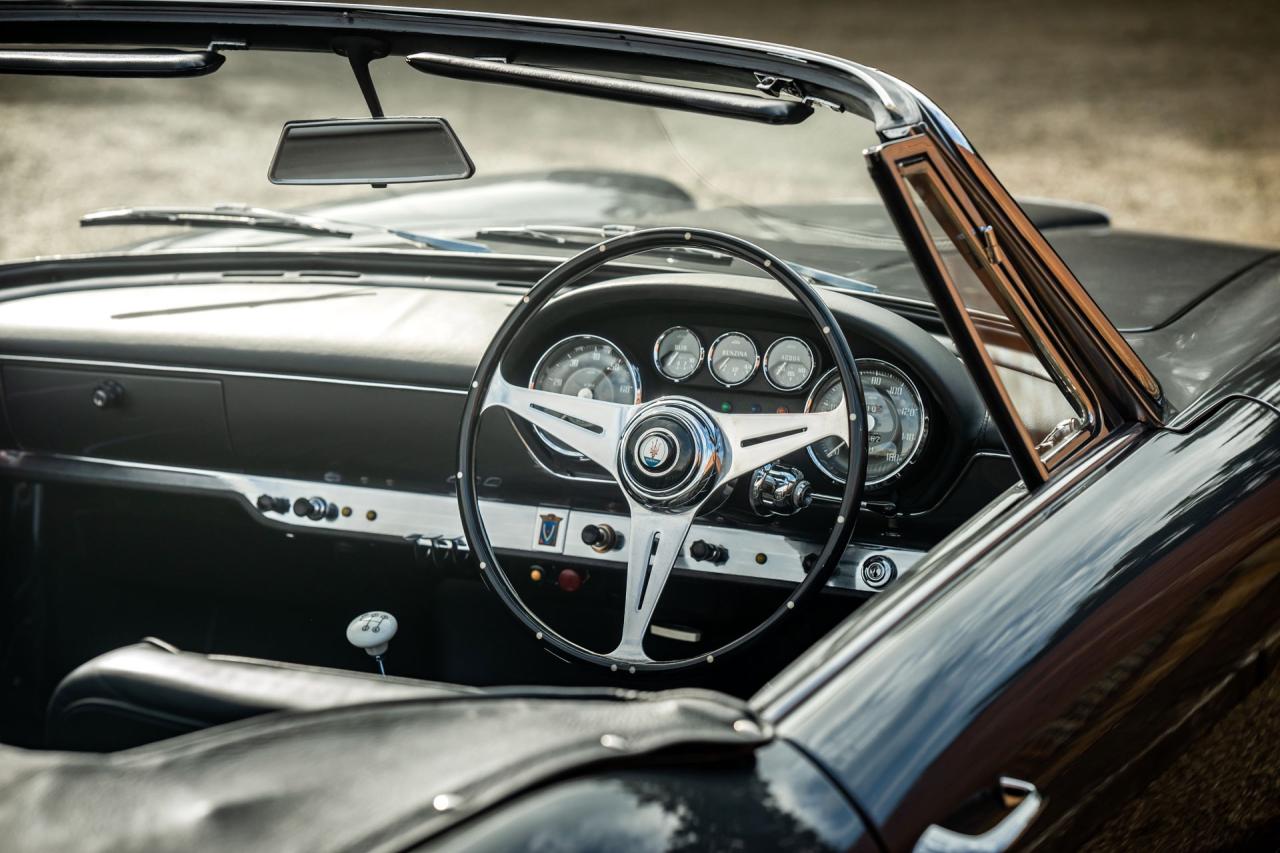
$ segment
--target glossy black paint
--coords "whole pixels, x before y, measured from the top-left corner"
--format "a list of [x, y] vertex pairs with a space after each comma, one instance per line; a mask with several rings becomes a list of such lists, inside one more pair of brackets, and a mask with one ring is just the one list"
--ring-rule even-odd
[[690, 764], [598, 772], [546, 786], [461, 826], [422, 849], [448, 851], [556, 851], [566, 853], [613, 850], [692, 851], [696, 850], [777, 851], [846, 851], [850, 853], [878, 853], [874, 836], [838, 789], [797, 750], [778, 740], [758, 750], [753, 758], [736, 764]]
[[[1208, 724], [1252, 683], [1262, 653], [1280, 621], [1280, 415], [1254, 401], [1232, 400], [1183, 434], [1168, 430], [1147, 433], [1075, 487], [1044, 501], [1034, 516], [1018, 520], [994, 547], [861, 655], [818, 694], [786, 718], [779, 728], [823, 762], [876, 822], [891, 850], [908, 849], [928, 824], [945, 821], [969, 797], [1004, 774], [1033, 782], [1048, 799], [1027, 840], [1055, 849], [1072, 849], [1093, 825], [1187, 746], [1194, 732]], [[852, 635], [890, 602], [884, 598], [866, 607], [842, 630]]]

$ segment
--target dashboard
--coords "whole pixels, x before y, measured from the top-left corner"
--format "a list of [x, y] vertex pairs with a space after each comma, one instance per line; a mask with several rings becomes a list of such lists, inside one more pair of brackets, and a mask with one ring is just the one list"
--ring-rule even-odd
[[[254, 522], [285, 531], [408, 542], [436, 563], [465, 561], [467, 549], [453, 496], [457, 427], [472, 369], [519, 294], [500, 283], [441, 279], [410, 287], [368, 275], [355, 281], [313, 274], [292, 282], [166, 277], [163, 283], [118, 283], [108, 288], [70, 288], [0, 302], [0, 373], [4, 414], [0, 429], [0, 471], [14, 477], [59, 479], [221, 495], [239, 503]], [[679, 394], [723, 412], [795, 412], [835, 407], [841, 400], [829, 356], [794, 303], [756, 278], [719, 274], [646, 274], [600, 280], [558, 296], [520, 333], [502, 368], [509, 381], [562, 393], [631, 402]], [[852, 295], [826, 293], [861, 368], [869, 426], [868, 487], [852, 546], [829, 584], [834, 591], [874, 592], [913, 567], [930, 547], [1013, 482], [1013, 471], [963, 366], [935, 335], [888, 309]], [[622, 493], [593, 464], [500, 410], [487, 413], [476, 454], [480, 497], [493, 544], [529, 577], [622, 564], [622, 557], [587, 541], [602, 527], [627, 535]], [[748, 476], [697, 520], [676, 572], [752, 582], [795, 582], [830, 528], [849, 462], [846, 446], [830, 439], [776, 461], [810, 497], [800, 505], [762, 504]], [[561, 532], [549, 542], [541, 534], [550, 517]]]

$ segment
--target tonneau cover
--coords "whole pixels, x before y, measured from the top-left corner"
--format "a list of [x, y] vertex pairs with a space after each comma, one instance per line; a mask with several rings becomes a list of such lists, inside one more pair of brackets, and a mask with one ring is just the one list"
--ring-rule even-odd
[[704, 690], [641, 694], [624, 691], [558, 690], [411, 701], [262, 717], [115, 754], [43, 753], [4, 747], [0, 754], [0, 837], [8, 850], [262, 850], [279, 851], [400, 850], [433, 836], [482, 809], [548, 779], [607, 762], [625, 761], [661, 750], [685, 749], [734, 755], [749, 751], [769, 739], [744, 703]]

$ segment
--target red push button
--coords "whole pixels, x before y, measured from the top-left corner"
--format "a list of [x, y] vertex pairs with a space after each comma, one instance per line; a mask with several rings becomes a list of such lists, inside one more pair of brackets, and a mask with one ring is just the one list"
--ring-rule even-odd
[[561, 569], [557, 577], [557, 584], [562, 591], [569, 593], [575, 592], [581, 588], [583, 579], [579, 572], [571, 568]]

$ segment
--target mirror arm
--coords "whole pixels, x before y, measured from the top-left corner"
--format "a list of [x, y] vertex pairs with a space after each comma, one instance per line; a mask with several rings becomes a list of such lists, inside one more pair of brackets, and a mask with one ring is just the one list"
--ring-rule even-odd
[[[369, 66], [372, 61], [387, 56], [389, 51], [386, 43], [373, 38], [353, 36], [334, 39], [331, 44], [335, 53], [346, 57], [373, 119], [385, 117], [371, 74]], [[370, 186], [376, 188], [386, 188], [387, 184], [375, 183]]]

